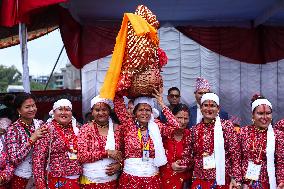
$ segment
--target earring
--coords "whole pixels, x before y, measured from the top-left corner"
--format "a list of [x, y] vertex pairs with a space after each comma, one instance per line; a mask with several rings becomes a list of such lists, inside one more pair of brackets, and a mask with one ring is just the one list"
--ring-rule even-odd
[[253, 120], [252, 118], [252, 124], [256, 123], [255, 122], [254, 118]]

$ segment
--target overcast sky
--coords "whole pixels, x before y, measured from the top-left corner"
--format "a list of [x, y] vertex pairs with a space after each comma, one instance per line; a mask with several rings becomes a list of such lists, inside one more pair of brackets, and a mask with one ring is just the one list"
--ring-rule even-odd
[[[51, 72], [63, 45], [60, 34], [59, 30], [50, 33], [44, 36], [34, 40], [28, 42], [28, 54], [30, 75], [36, 76], [45, 75], [49, 75]], [[10, 47], [4, 49], [0, 49], [0, 64], [7, 66], [15, 65], [20, 72], [22, 72], [22, 67], [20, 50], [20, 46], [19, 45]], [[59, 72], [60, 68], [65, 67], [66, 63], [68, 62], [68, 58], [64, 49], [60, 59], [55, 69]]]

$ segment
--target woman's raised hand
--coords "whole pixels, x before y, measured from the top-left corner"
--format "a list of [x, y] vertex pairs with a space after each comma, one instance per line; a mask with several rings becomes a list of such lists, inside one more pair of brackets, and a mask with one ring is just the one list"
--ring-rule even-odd
[[154, 89], [154, 93], [152, 95], [156, 98], [157, 102], [161, 108], [163, 108], [167, 106], [164, 104], [163, 97], [163, 90], [162, 86], [158, 92], [156, 89]]
[[47, 126], [43, 126], [39, 128], [31, 135], [30, 139], [34, 142], [32, 143], [34, 143], [39, 139], [43, 137], [48, 131], [48, 130]]

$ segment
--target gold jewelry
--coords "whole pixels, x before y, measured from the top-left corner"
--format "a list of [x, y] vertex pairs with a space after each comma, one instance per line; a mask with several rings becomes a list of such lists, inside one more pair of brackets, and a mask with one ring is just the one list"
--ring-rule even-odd
[[145, 126], [140, 126], [140, 130], [143, 131], [147, 130], [147, 127]]
[[260, 132], [264, 132], [269, 129], [267, 128], [262, 128], [255, 126], [258, 131]]
[[122, 162], [119, 162], [120, 166], [120, 170], [124, 169], [123, 168], [123, 166]]
[[108, 121], [107, 124], [103, 125], [98, 124], [97, 122], [93, 121], [99, 128], [107, 128], [109, 125]]

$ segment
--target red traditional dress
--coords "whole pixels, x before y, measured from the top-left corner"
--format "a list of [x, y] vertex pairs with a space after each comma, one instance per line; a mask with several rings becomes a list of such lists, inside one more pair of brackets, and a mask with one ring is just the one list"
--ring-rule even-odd
[[225, 120], [221, 120], [222, 127], [224, 140], [225, 158], [225, 185], [222, 186], [216, 185], [216, 168], [206, 169], [203, 168], [203, 160], [205, 156], [212, 155], [214, 151], [214, 129], [215, 121], [205, 124], [202, 119], [202, 122], [192, 127], [193, 137], [193, 149], [189, 146], [186, 147], [184, 153], [184, 162], [189, 165], [190, 161], [190, 158], [193, 151], [193, 182], [191, 188], [193, 189], [200, 188], [205, 189], [213, 187], [219, 189], [225, 189], [229, 188], [230, 181], [233, 176], [237, 182], [241, 182], [242, 178], [241, 171], [241, 151], [239, 142], [238, 137], [233, 125], [230, 121]]
[[185, 146], [191, 146], [191, 131], [187, 129], [184, 129], [184, 133], [181, 141], [179, 141], [175, 140], [174, 136], [172, 136], [168, 138], [164, 138], [163, 141], [164, 146], [166, 150], [167, 159], [168, 161], [166, 165], [161, 167], [160, 169], [162, 184], [162, 188], [173, 189], [182, 189], [184, 184], [191, 179], [192, 175], [192, 172], [187, 171], [180, 173], [173, 171], [172, 167], [172, 163], [182, 159], [182, 155]]
[[[33, 156], [33, 169], [35, 181], [36, 188], [41, 189], [45, 189], [47, 186], [51, 189], [61, 188], [64, 189], [79, 189], [79, 176], [82, 172], [81, 166], [75, 155], [74, 155], [77, 149], [77, 144], [76, 127], [72, 127], [71, 123], [66, 127], [61, 126], [59, 123], [54, 120], [47, 124], [48, 132], [44, 137], [37, 141], [35, 145]], [[46, 181], [47, 176], [48, 176], [48, 180]]]
[[[116, 96], [114, 100], [115, 107], [115, 111], [122, 125], [123, 131], [122, 138], [123, 136], [123, 145], [122, 149], [124, 149], [125, 160], [124, 165], [124, 169], [119, 181], [119, 189], [158, 189], [162, 187], [159, 172], [158, 167], [152, 167], [150, 166], [148, 170], [143, 167], [135, 167], [139, 170], [142, 169], [147, 172], [151, 168], [155, 174], [151, 176], [144, 177], [140, 176], [135, 176], [131, 174], [125, 172], [125, 165], [127, 161], [137, 158], [142, 159], [142, 146], [141, 148], [142, 143], [138, 135], [138, 128], [135, 123], [133, 119], [129, 116], [127, 111], [122, 97]], [[168, 121], [167, 124], [163, 124], [158, 120], [154, 120], [158, 125], [162, 137], [167, 136], [171, 136], [174, 130], [179, 127], [179, 124], [174, 117], [169, 109], [166, 107], [162, 110]], [[155, 152], [153, 140], [149, 137], [148, 143], [149, 145], [149, 158], [155, 158]]]
[[39, 120], [34, 119], [31, 125], [26, 124], [20, 119], [15, 122], [8, 128], [6, 142], [8, 156], [11, 163], [14, 168], [15, 166], [14, 175], [11, 181], [11, 189], [24, 189], [29, 181], [33, 174], [32, 169], [32, 160], [33, 146], [30, 144], [29, 139], [31, 135], [43, 122]]
[[274, 127], [275, 129], [280, 130], [283, 132], [284, 132], [284, 119], [280, 120], [274, 125]]
[[[105, 148], [107, 140], [107, 136], [103, 136], [99, 134], [98, 128], [95, 122], [91, 122], [84, 125], [80, 130], [78, 137], [78, 159], [83, 165], [83, 175], [81, 178], [81, 188], [86, 189], [117, 189], [117, 181], [118, 175], [117, 173], [111, 176], [106, 175], [103, 170], [93, 170], [94, 166], [103, 169], [109, 164], [116, 162], [108, 157], [108, 154]], [[115, 133], [115, 139], [120, 139], [118, 129]], [[92, 179], [88, 178], [89, 175], [94, 181], [91, 181]], [[115, 143], [118, 144], [118, 142]], [[94, 164], [96, 165], [91, 165]]]
[[[242, 173], [244, 182], [249, 185], [249, 188], [254, 189], [269, 189], [269, 178], [267, 170], [266, 143], [267, 145], [267, 130], [258, 130], [254, 125], [250, 125], [245, 127], [241, 128], [240, 138], [242, 151]], [[277, 185], [284, 181], [284, 136], [282, 132], [274, 128], [275, 140], [275, 167], [276, 179]], [[247, 179], [246, 176], [249, 161], [253, 162], [261, 165], [260, 173], [258, 181], [252, 181]]]
[[14, 168], [13, 167], [10, 163], [8, 157], [6, 150], [5, 141], [4, 143], [5, 139], [3, 135], [1, 136], [0, 137], [0, 171], [0, 177], [2, 180], [3, 185], [0, 185], [0, 189], [8, 189], [7, 183], [9, 182], [13, 175]]

